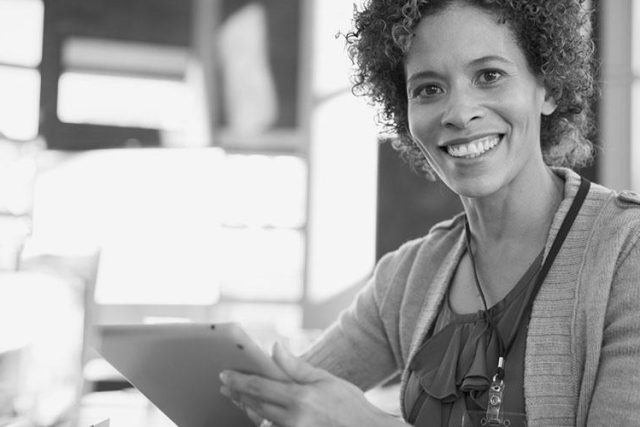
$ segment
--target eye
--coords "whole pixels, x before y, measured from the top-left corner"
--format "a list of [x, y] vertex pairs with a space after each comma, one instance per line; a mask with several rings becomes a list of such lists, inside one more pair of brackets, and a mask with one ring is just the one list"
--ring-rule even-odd
[[496, 70], [487, 70], [482, 72], [481, 72], [478, 78], [478, 83], [480, 84], [489, 85], [494, 83], [501, 79], [504, 75], [503, 71]]
[[412, 92], [412, 97], [417, 98], [430, 98], [438, 95], [443, 93], [443, 89], [439, 86], [434, 84], [426, 84], [418, 87]]

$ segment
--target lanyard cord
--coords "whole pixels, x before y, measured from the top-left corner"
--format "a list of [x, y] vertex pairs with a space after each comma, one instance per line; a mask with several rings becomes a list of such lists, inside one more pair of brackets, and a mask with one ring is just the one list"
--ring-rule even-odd
[[514, 342], [519, 327], [524, 317], [530, 317], [533, 302], [553, 263], [565, 239], [568, 234], [589, 190], [591, 182], [582, 176], [579, 189], [563, 221], [537, 277], [536, 282], [527, 300], [526, 304], [522, 305], [516, 321], [513, 325], [506, 346], [495, 324], [493, 317], [488, 309], [485, 296], [482, 289], [477, 271], [475, 260], [471, 248], [471, 235], [468, 220], [465, 221], [465, 229], [467, 249], [471, 262], [476, 286], [482, 299], [485, 317], [489, 328], [496, 336], [498, 343], [499, 364], [495, 375], [501, 380], [504, 378], [504, 368], [502, 362], [510, 350]]
[[490, 331], [491, 331], [495, 334], [498, 341], [498, 353], [501, 357], [504, 352], [504, 342], [501, 335], [498, 330], [498, 329], [494, 323], [493, 317], [489, 311], [485, 296], [483, 291], [477, 271], [475, 259], [471, 247], [471, 234], [468, 220], [465, 220], [465, 234], [467, 250], [470, 258], [476, 286], [482, 300], [484, 311], [484, 318], [488, 325]]

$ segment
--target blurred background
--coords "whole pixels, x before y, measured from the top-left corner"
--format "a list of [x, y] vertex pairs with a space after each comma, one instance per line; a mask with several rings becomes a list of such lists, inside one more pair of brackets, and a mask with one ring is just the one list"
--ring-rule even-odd
[[[100, 341], [91, 328], [95, 324], [239, 321], [266, 349], [277, 339], [299, 352], [344, 308], [369, 276], [378, 258], [408, 239], [424, 234], [434, 223], [461, 210], [458, 200], [440, 184], [425, 181], [399, 160], [376, 125], [374, 108], [350, 93], [351, 66], [340, 34], [349, 31], [354, 2], [342, 0], [0, 0], [0, 426], [86, 426], [110, 417], [114, 426], [172, 425], [98, 357]], [[640, 189], [640, 0], [592, 0], [596, 10], [593, 35], [599, 57], [602, 94], [597, 106], [598, 131], [592, 136], [598, 147], [595, 165], [580, 171], [592, 180], [616, 189]]]

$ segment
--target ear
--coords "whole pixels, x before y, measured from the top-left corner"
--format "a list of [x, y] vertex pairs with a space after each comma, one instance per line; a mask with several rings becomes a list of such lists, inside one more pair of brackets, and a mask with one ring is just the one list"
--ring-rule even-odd
[[557, 104], [555, 98], [548, 89], [545, 88], [545, 91], [544, 98], [541, 110], [541, 113], [546, 116], [550, 115], [556, 110], [557, 106]]

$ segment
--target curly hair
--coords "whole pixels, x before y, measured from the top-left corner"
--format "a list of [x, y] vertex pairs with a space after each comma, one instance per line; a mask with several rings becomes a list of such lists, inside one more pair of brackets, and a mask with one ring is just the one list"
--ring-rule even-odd
[[356, 67], [353, 89], [354, 94], [368, 96], [372, 102], [380, 107], [378, 120], [386, 130], [398, 136], [391, 139], [393, 147], [416, 169], [420, 169], [433, 179], [434, 173], [410, 134], [408, 123], [408, 105], [403, 62], [414, 35], [413, 30], [423, 17], [434, 14], [452, 3], [465, 3], [485, 9], [495, 14], [501, 22], [509, 26], [525, 56], [531, 70], [544, 84], [556, 101], [558, 107], [551, 115], [541, 117], [541, 147], [545, 164], [553, 166], [581, 167], [590, 163], [593, 149], [589, 137], [594, 128], [592, 102], [596, 94], [594, 79], [594, 44], [590, 36], [591, 14], [584, 4], [586, 0], [368, 0], [363, 9], [354, 11], [354, 29], [345, 35], [348, 53]]

